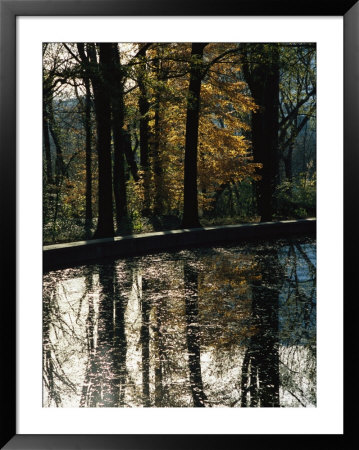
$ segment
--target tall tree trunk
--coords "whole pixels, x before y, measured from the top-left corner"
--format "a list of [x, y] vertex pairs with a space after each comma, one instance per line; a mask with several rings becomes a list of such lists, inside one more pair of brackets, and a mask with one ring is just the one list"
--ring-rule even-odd
[[112, 200], [111, 146], [111, 118], [109, 73], [112, 60], [112, 45], [109, 43], [100, 43], [99, 48], [100, 56], [99, 73], [94, 80], [94, 89], [95, 109], [97, 128], [98, 175], [98, 183], [99, 187], [98, 198], [98, 223], [94, 238], [110, 237], [114, 235]]
[[159, 105], [160, 99], [158, 94], [156, 101], [155, 114], [154, 136], [153, 149], [153, 162], [154, 178], [155, 188], [154, 209], [154, 213], [159, 216], [162, 212], [162, 188], [161, 184], [162, 174], [162, 168], [160, 160], [160, 153], [159, 149], [160, 137], [160, 112], [159, 114], [160, 103]]
[[134, 152], [132, 149], [131, 137], [131, 133], [127, 130], [128, 131], [124, 131], [124, 151], [126, 158], [126, 159], [128, 166], [133, 178], [136, 182], [139, 181], [138, 169], [137, 164], [135, 157]]
[[145, 194], [144, 203], [144, 214], [149, 214], [150, 206], [149, 186], [150, 182], [149, 164], [149, 138], [150, 134], [148, 113], [149, 113], [150, 106], [149, 102], [147, 98], [147, 93], [143, 78], [143, 76], [138, 76], [138, 82], [140, 93], [139, 101], [140, 123], [139, 127], [140, 137], [140, 162], [141, 168], [144, 174], [144, 196]]
[[91, 101], [90, 78], [89, 59], [85, 51], [84, 43], [78, 43], [77, 46], [82, 63], [84, 67], [84, 71], [83, 75], [86, 93], [85, 102], [85, 117], [84, 122], [86, 138], [85, 136], [86, 160], [86, 191], [85, 200], [86, 204], [85, 221], [85, 232], [88, 237], [93, 224], [92, 197], [92, 138], [91, 115]]
[[45, 106], [44, 105], [43, 114], [43, 142], [45, 154], [46, 166], [46, 176], [47, 184], [53, 184], [52, 167], [51, 149], [50, 146], [49, 129], [48, 122], [46, 116]]
[[149, 152], [149, 143], [148, 145], [149, 137], [149, 121], [148, 116], [150, 105], [147, 99], [147, 94], [145, 86], [143, 81], [143, 77], [139, 77], [138, 81], [140, 93], [139, 101], [140, 123], [140, 162], [142, 170], [148, 170], [149, 160], [148, 154]]
[[[154, 109], [155, 113], [154, 122], [154, 132], [152, 138], [152, 147], [151, 152], [153, 160], [154, 186], [154, 213], [158, 215], [162, 214], [163, 210], [163, 196], [162, 173], [162, 165], [160, 151], [161, 129], [161, 87], [158, 87], [156, 92]], [[158, 61], [157, 63], [157, 79], [160, 83], [165, 77], [160, 66]]]
[[112, 105], [112, 124], [114, 143], [114, 156], [113, 179], [113, 187], [116, 210], [116, 223], [117, 231], [120, 232], [125, 218], [127, 217], [127, 202], [126, 187], [125, 164], [125, 142], [124, 123], [125, 113], [124, 108], [123, 75], [121, 70], [119, 52], [117, 44], [113, 44], [112, 53], [113, 60], [112, 81], [113, 86]]
[[85, 225], [86, 233], [89, 234], [93, 224], [92, 199], [92, 139], [91, 116], [91, 100], [90, 83], [88, 78], [86, 78], [85, 81], [86, 96], [85, 105], [85, 114], [86, 150], [86, 212]]
[[[294, 142], [291, 142], [288, 147], [287, 155], [283, 155], [285, 174], [286, 180], [292, 183], [293, 179], [292, 168], [292, 157], [294, 146]], [[290, 189], [291, 191], [291, 187], [290, 185]]]
[[184, 207], [182, 223], [182, 227], [199, 227], [197, 187], [197, 156], [198, 134], [199, 121], [200, 99], [200, 95], [202, 75], [203, 50], [207, 44], [201, 43], [192, 43], [190, 71], [190, 78], [187, 103], [186, 133], [185, 146], [184, 181]]
[[48, 122], [49, 130], [51, 134], [55, 147], [56, 151], [55, 170], [55, 174], [56, 184], [58, 185], [62, 176], [66, 175], [66, 170], [63, 158], [63, 154], [57, 125], [56, 122], [53, 109], [53, 99], [51, 95], [48, 102]]
[[[298, 125], [298, 115], [295, 115], [291, 127], [290, 135], [285, 142], [281, 143], [283, 148], [284, 149], [288, 149], [288, 154], [282, 158], [284, 158], [286, 175], [287, 180], [291, 182], [293, 181], [292, 158], [295, 144], [298, 137], [302, 130], [306, 125], [308, 121], [310, 116], [308, 115], [301, 119], [300, 123]], [[303, 145], [304, 149], [303, 154], [305, 157], [305, 142]], [[306, 168], [304, 164], [305, 170]], [[305, 132], [306, 132], [306, 127]]]
[[138, 104], [140, 115], [139, 131], [140, 139], [139, 137], [140, 153], [140, 165], [143, 172], [144, 202], [144, 207], [142, 213], [149, 216], [151, 203], [150, 196], [150, 176], [149, 147], [150, 136], [149, 117], [150, 105], [145, 81], [146, 77], [145, 75], [147, 67], [146, 64], [146, 60], [147, 50], [150, 44], [142, 46], [137, 56], [141, 59], [141, 64], [139, 67], [138, 79], [137, 80], [140, 93]]
[[244, 74], [255, 101], [259, 108], [257, 111], [252, 113], [252, 141], [254, 162], [263, 164], [263, 168], [260, 171], [261, 178], [256, 184], [256, 191], [258, 211], [262, 221], [271, 221], [274, 209], [273, 200], [277, 182], [278, 168], [279, 163], [278, 158], [278, 136], [279, 122], [278, 118], [279, 108], [279, 49], [277, 44], [258, 44], [254, 50], [257, 60], [251, 69], [249, 67], [250, 63], [246, 57], [244, 59]]

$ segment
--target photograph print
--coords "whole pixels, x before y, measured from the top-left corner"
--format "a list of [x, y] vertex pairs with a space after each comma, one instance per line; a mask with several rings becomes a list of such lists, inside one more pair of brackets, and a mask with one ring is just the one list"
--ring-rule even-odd
[[[258, 43], [151, 42], [129, 43], [55, 42], [42, 44], [43, 78], [43, 243], [44, 247], [42, 356], [43, 408], [146, 407], [151, 408], [244, 407], [317, 407], [316, 363], [316, 44], [305, 42]], [[156, 238], [156, 249], [148, 245]], [[111, 257], [103, 255], [112, 247]]]

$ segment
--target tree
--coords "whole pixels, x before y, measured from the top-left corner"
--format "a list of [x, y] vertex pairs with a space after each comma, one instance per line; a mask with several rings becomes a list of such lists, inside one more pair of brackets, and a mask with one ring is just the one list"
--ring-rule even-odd
[[[45, 155], [46, 167], [46, 174], [47, 184], [53, 184], [52, 167], [52, 161], [51, 154], [50, 141], [48, 121], [46, 115], [46, 101], [45, 101], [47, 93], [51, 88], [49, 85], [49, 78], [45, 79], [45, 67], [43, 67], [43, 143]], [[43, 59], [47, 48], [47, 44], [43, 44]]]
[[197, 177], [197, 153], [200, 101], [200, 95], [203, 72], [203, 51], [207, 44], [205, 43], [193, 43], [191, 52], [190, 73], [190, 78], [188, 91], [187, 104], [186, 132], [185, 145], [184, 178], [184, 202], [182, 224], [183, 227], [196, 227], [200, 226], [198, 215]]
[[123, 85], [124, 81], [124, 77], [123, 68], [120, 62], [120, 58], [118, 46], [115, 42], [112, 46], [111, 86], [112, 126], [114, 145], [113, 185], [114, 196], [116, 209], [116, 220], [117, 232], [121, 229], [122, 223], [127, 215], [126, 182], [125, 177], [125, 137], [124, 128], [125, 113]]
[[[315, 173], [314, 136], [315, 120], [315, 49], [311, 44], [161, 43], [114, 43], [108, 44], [45, 44], [44, 51], [44, 106], [43, 129], [45, 230], [52, 229], [53, 240], [82, 239], [89, 236], [93, 218], [98, 221], [95, 237], [113, 236], [115, 211], [116, 233], [179, 227], [199, 227], [200, 222], [238, 216], [241, 220], [253, 217], [258, 212], [262, 220], [271, 220], [274, 214], [286, 217], [282, 182], [297, 183], [302, 172]], [[96, 142], [97, 152], [92, 152], [92, 138]], [[257, 189], [253, 196], [252, 185]]]
[[[222, 185], [234, 184], [253, 177], [256, 165], [252, 162], [249, 152], [250, 144], [243, 133], [248, 129], [247, 116], [255, 107], [253, 100], [246, 94], [246, 84], [238, 79], [239, 67], [238, 48], [233, 44], [210, 44], [206, 47], [201, 86], [201, 107], [199, 113], [197, 155], [197, 200], [199, 212], [210, 209], [215, 202], [216, 193], [222, 189]], [[155, 49], [159, 44], [153, 44], [147, 53], [145, 82], [148, 102], [148, 131], [150, 136], [157, 136], [154, 140], [159, 141], [159, 147], [155, 155], [151, 154], [148, 175], [148, 184], [144, 184], [144, 198], [151, 193], [152, 211], [156, 210], [155, 204], [160, 205], [164, 214], [179, 214], [183, 209], [183, 160], [184, 162], [189, 76], [192, 46], [188, 44], [166, 44], [165, 49]], [[159, 81], [156, 67], [158, 55], [160, 53], [162, 73], [166, 72], [166, 79]], [[160, 160], [160, 173], [156, 171], [156, 160]], [[161, 114], [155, 114], [158, 108]]]
[[258, 211], [262, 221], [271, 221], [273, 213], [273, 201], [275, 189], [277, 183], [278, 165], [278, 135], [279, 123], [278, 119], [279, 109], [279, 44], [260, 44], [242, 44], [243, 72], [253, 97], [259, 109], [252, 113], [252, 127], [251, 132], [254, 161], [263, 164], [261, 172], [261, 179], [256, 182], [256, 190]]
[[[111, 111], [110, 88], [110, 70], [112, 62], [112, 44], [108, 43], [99, 43], [99, 56], [100, 58], [97, 70], [92, 77], [92, 82], [94, 93], [94, 98], [97, 129], [98, 176], [98, 219], [97, 228], [93, 238], [99, 238], [110, 237], [114, 235], [113, 214], [112, 207], [112, 179], [111, 146]], [[95, 62], [93, 54], [92, 62]]]
[[279, 388], [280, 384], [279, 373], [279, 341], [278, 337], [279, 319], [278, 313], [279, 309], [279, 297], [283, 276], [282, 267], [279, 263], [277, 251], [274, 247], [260, 249], [256, 258], [256, 262], [252, 285], [252, 317], [251, 324], [255, 331], [249, 341], [243, 361], [241, 380], [241, 406], [259, 407], [279, 407]]
[[[307, 129], [308, 125], [315, 123], [316, 97], [316, 66], [315, 55], [316, 49], [314, 44], [298, 44], [293, 44], [283, 45], [281, 49], [280, 103], [279, 116], [279, 156], [281, 161], [283, 161], [285, 178], [291, 186], [294, 174], [293, 167], [293, 158], [300, 134]], [[304, 144], [299, 147], [303, 157], [305, 160], [305, 145]], [[303, 163], [302, 170], [305, 170], [307, 164]]]
[[[54, 96], [61, 86], [66, 80], [65, 70], [62, 66], [63, 62], [59, 54], [59, 48], [50, 49], [47, 44], [44, 44], [43, 51], [43, 58], [50, 60], [48, 65], [44, 64], [43, 71], [43, 128], [44, 146], [46, 159], [47, 175], [49, 181], [52, 181], [52, 163], [50, 137], [51, 136], [53, 142], [56, 150], [55, 167], [55, 182], [58, 186], [61, 178], [65, 173], [65, 167], [62, 148], [60, 141], [58, 125], [54, 112]], [[49, 49], [52, 53], [49, 58]]]
[[201, 362], [200, 329], [198, 324], [199, 320], [198, 301], [198, 274], [197, 269], [193, 267], [189, 264], [185, 262], [184, 267], [184, 283], [186, 287], [185, 307], [186, 321], [186, 337], [188, 353], [188, 360], [190, 385], [194, 407], [205, 407], [207, 403], [207, 397], [204, 391], [201, 370]]
[[149, 185], [150, 181], [149, 150], [149, 145], [150, 133], [149, 120], [150, 104], [148, 98], [148, 91], [145, 83], [146, 75], [146, 56], [147, 50], [150, 44], [142, 46], [136, 56], [141, 62], [137, 79], [139, 91], [138, 107], [140, 115], [139, 124], [139, 134], [140, 156], [140, 165], [143, 172], [144, 186], [145, 197], [144, 198], [144, 208], [143, 212], [145, 215], [149, 215], [150, 209], [150, 201], [149, 194], [150, 187]]
[[86, 235], [90, 236], [90, 231], [93, 225], [92, 198], [92, 139], [91, 116], [91, 100], [90, 77], [90, 62], [88, 56], [85, 52], [85, 47], [83, 43], [78, 43], [77, 47], [84, 69], [83, 76], [85, 87], [85, 117], [84, 124], [86, 136], [85, 146], [86, 148], [86, 210], [85, 225]]
[[[50, 142], [49, 130], [48, 121], [45, 114], [43, 114], [43, 142], [45, 155], [46, 167], [46, 178], [48, 186], [53, 184], [52, 164], [52, 160]], [[45, 111], [45, 107], [43, 107], [43, 111]]]

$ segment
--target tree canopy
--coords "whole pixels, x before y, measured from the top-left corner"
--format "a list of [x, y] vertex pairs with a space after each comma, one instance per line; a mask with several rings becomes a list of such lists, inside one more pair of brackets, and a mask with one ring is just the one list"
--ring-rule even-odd
[[311, 43], [264, 44], [218, 43], [48, 43], [43, 45], [43, 126], [44, 242], [48, 243], [172, 228], [309, 216], [315, 215], [315, 175], [316, 47]]

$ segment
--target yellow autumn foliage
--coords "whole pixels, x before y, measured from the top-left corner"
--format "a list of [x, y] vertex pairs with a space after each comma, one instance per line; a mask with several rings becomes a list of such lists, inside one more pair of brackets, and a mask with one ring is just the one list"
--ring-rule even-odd
[[[235, 54], [230, 53], [211, 65], [202, 80], [198, 144], [198, 173], [199, 207], [203, 209], [210, 208], [216, 192], [222, 185], [250, 179], [258, 179], [257, 169], [262, 165], [253, 163], [251, 152], [251, 144], [246, 135], [250, 129], [249, 122], [249, 114], [257, 108], [252, 98], [248, 95], [246, 83], [241, 80], [239, 65]], [[159, 118], [159, 151], [156, 157], [161, 169], [161, 197], [164, 208], [168, 211], [174, 210], [181, 211], [183, 201], [184, 161], [187, 96], [189, 82], [188, 65], [191, 44], [173, 44], [165, 49], [161, 47], [161, 70], [167, 74], [171, 73], [175, 74], [187, 71], [184, 76], [175, 76], [159, 81], [155, 72], [147, 71], [145, 76], [152, 106], [160, 98], [157, 114]], [[215, 61], [220, 55], [235, 49], [234, 44], [209, 44], [205, 49], [205, 62]], [[151, 135], [155, 135], [155, 110], [153, 106], [148, 115]], [[135, 90], [133, 95], [128, 97], [128, 105], [135, 106], [139, 93]], [[151, 181], [152, 199], [155, 194], [155, 176], [152, 171]], [[147, 58], [156, 57], [156, 49]], [[152, 168], [155, 163], [153, 154], [151, 160]]]

